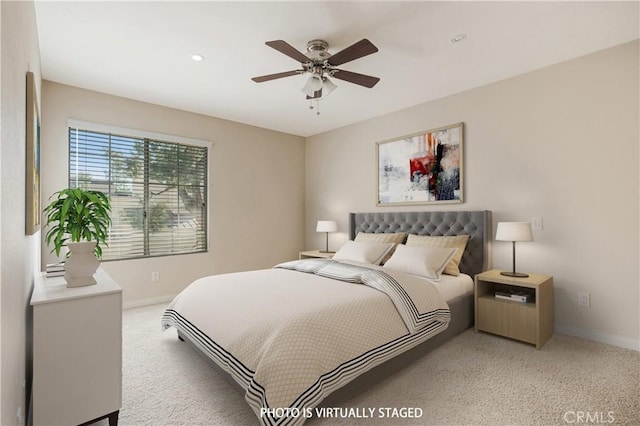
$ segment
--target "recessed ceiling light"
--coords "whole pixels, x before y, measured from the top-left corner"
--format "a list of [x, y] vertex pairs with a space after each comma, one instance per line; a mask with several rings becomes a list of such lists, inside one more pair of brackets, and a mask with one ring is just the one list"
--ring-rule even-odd
[[194, 61], [198, 62], [203, 60], [204, 58], [204, 56], [200, 54], [194, 53], [196, 54], [192, 54], [191, 57]]
[[464, 34], [459, 34], [457, 35], [451, 39], [451, 42], [454, 43], [458, 43], [463, 41], [468, 37]]

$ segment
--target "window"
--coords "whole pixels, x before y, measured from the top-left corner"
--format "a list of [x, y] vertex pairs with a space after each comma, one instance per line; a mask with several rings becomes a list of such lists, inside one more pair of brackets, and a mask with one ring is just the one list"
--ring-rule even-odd
[[[207, 189], [208, 147], [159, 140], [155, 138], [132, 136], [69, 126], [69, 186], [102, 191], [109, 196], [112, 206], [112, 225], [109, 232], [108, 247], [103, 248], [103, 260], [122, 259], [202, 252], [207, 251]], [[131, 134], [139, 133], [131, 130]]]

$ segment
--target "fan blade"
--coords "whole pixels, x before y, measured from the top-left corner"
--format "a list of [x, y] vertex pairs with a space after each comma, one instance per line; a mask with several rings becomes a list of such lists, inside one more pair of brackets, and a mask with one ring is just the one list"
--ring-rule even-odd
[[251, 78], [253, 81], [258, 83], [272, 80], [291, 76], [306, 72], [303, 70], [292, 70], [294, 71], [290, 71], [273, 74], [260, 76]]
[[378, 48], [367, 39], [364, 39], [340, 51], [333, 55], [328, 59], [328, 63], [333, 66], [338, 66], [345, 63], [368, 55], [373, 53], [378, 52]]
[[286, 55], [301, 63], [305, 63], [310, 62], [310, 59], [305, 55], [283, 40], [276, 40], [272, 41], [267, 41], [265, 44]]
[[317, 99], [322, 97], [322, 89], [319, 90], [314, 92], [314, 96], [312, 97], [307, 95], [306, 98], [308, 100]]
[[360, 85], [368, 88], [372, 88], [374, 86], [378, 83], [380, 79], [376, 77], [366, 75], [342, 70], [336, 70], [332, 77], [339, 79], [352, 83]]

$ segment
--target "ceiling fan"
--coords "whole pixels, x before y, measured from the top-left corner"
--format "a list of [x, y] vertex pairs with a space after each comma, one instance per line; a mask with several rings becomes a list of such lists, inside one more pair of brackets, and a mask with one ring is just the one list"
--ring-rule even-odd
[[267, 41], [265, 44], [299, 62], [303, 68], [290, 71], [256, 77], [251, 79], [258, 83], [301, 74], [311, 74], [302, 91], [307, 95], [307, 99], [320, 99], [323, 95], [327, 95], [337, 87], [327, 77], [332, 77], [369, 88], [375, 86], [380, 79], [376, 77], [343, 70], [335, 68], [343, 64], [376, 52], [379, 49], [368, 40], [364, 39], [334, 54], [330, 54], [327, 50], [329, 46], [327, 41], [317, 39], [307, 42], [307, 53], [304, 54], [283, 40]]

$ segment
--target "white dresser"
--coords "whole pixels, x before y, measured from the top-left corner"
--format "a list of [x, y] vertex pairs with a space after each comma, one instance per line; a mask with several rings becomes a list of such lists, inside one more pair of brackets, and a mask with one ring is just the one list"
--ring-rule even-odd
[[122, 288], [105, 272], [100, 267], [94, 276], [98, 284], [84, 287], [68, 288], [63, 277], [45, 278], [43, 274], [36, 277], [31, 303], [33, 310], [33, 426], [76, 425], [107, 417], [111, 426], [116, 426], [122, 399]]

